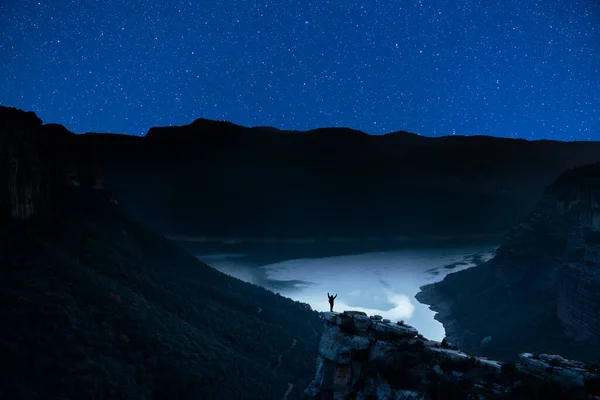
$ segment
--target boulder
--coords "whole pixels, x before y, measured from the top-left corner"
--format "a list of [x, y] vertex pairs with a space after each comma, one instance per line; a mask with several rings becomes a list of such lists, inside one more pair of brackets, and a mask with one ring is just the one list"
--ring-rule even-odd
[[350, 318], [346, 316], [343, 316], [343, 318], [340, 318], [340, 322], [339, 326], [340, 326], [342, 332], [349, 334], [353, 334], [356, 333], [357, 329], [353, 318]]
[[350, 316], [359, 315], [367, 317], [367, 314], [365, 312], [359, 311], [345, 311], [342, 313]]
[[348, 346], [353, 350], [368, 350], [371, 345], [371, 340], [366, 336], [352, 336], [349, 341], [350, 345]]
[[337, 361], [337, 354], [338, 350], [342, 347], [338, 341], [338, 338], [341, 334], [341, 329], [337, 326], [329, 326], [324, 330], [320, 340], [319, 347], [318, 351], [320, 355], [326, 359], [333, 361]]
[[372, 321], [371, 327], [370, 330], [375, 339], [380, 340], [389, 340], [391, 337], [391, 329], [389, 325], [378, 321]]
[[393, 336], [400, 338], [412, 337], [417, 336], [418, 332], [414, 327], [407, 325], [388, 325]]
[[338, 313], [332, 312], [322, 312], [321, 314], [322, 318], [331, 323], [336, 323], [336, 319], [338, 318]]
[[354, 315], [353, 317], [355, 326], [358, 330], [365, 331], [370, 328], [371, 324], [371, 319], [366, 316], [360, 315]]
[[377, 341], [371, 348], [369, 355], [369, 361], [377, 359], [381, 359], [385, 357], [387, 353], [395, 349], [393, 345], [384, 341]]
[[350, 364], [352, 351], [369, 349], [371, 342], [368, 336], [360, 336], [349, 334], [344, 334], [339, 327], [335, 325], [327, 327], [322, 335], [318, 352], [320, 356], [326, 359], [339, 364]]
[[372, 330], [376, 331], [385, 332], [389, 332], [390, 330], [390, 325], [379, 321], [372, 321], [371, 328]]

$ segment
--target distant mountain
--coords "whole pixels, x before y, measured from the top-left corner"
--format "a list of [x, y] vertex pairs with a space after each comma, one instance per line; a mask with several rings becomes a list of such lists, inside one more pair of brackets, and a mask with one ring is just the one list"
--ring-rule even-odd
[[[440, 313], [435, 317], [443, 323], [450, 341], [465, 349], [492, 357], [505, 358], [523, 351], [549, 352], [584, 360], [600, 360], [600, 354], [600, 245], [600, 162], [569, 170], [560, 176], [545, 192], [531, 214], [511, 229], [492, 260], [475, 268], [448, 275], [442, 282], [426, 286], [416, 298]], [[486, 343], [481, 341], [488, 336], [493, 340]]]
[[101, 171], [76, 136], [56, 125], [43, 125], [34, 114], [0, 107], [0, 223], [0, 367], [0, 399], [280, 399], [291, 389], [288, 399], [298, 399], [314, 374], [314, 364], [322, 322], [310, 307], [220, 273], [195, 259], [171, 242], [141, 226], [123, 211], [118, 198], [105, 187]]
[[517, 221], [529, 213], [545, 187], [567, 168], [600, 160], [600, 143], [584, 142], [528, 141], [481, 136], [429, 138], [402, 131], [376, 136], [345, 128], [329, 128], [300, 132], [258, 127], [248, 128], [229, 123], [199, 119], [186, 126], [153, 128], [143, 137], [95, 134], [77, 135], [78, 146], [88, 148], [102, 167], [107, 184], [116, 191], [128, 211], [137, 218], [162, 233], [173, 235], [242, 238], [278, 238], [385, 237], [431, 235], [453, 236], [462, 235], [503, 234]]

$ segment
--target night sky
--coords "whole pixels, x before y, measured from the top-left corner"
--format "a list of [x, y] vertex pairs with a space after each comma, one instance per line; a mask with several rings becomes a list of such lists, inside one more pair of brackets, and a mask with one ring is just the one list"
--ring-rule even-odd
[[34, 111], [46, 122], [57, 122], [78, 133], [95, 131], [143, 134], [152, 126], [181, 125], [200, 117], [230, 121], [247, 126], [263, 125], [302, 130], [325, 126], [346, 126], [372, 133], [406, 130], [429, 136], [486, 134], [498, 136], [568, 140], [600, 139], [600, 0], [508, 0], [488, 1], [466, 0], [407, 0], [327, 1], [227, 0], [223, 1], [105, 0], [0, 0], [0, 104]]

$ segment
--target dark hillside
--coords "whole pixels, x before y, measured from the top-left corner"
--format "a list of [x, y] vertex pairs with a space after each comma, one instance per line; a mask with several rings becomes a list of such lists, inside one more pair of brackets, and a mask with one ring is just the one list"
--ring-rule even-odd
[[[545, 352], [590, 361], [600, 358], [600, 261], [600, 162], [567, 170], [546, 189], [531, 214], [510, 229], [493, 259], [474, 268], [447, 275], [443, 281], [425, 286], [416, 298], [439, 313], [436, 317], [444, 324], [449, 341], [465, 349], [485, 356], [508, 359], [522, 352]], [[481, 342], [486, 337], [492, 338], [488, 343]]]
[[[176, 245], [144, 228], [127, 216], [109, 190], [103, 190], [98, 168], [81, 162], [86, 159], [80, 148], [72, 157], [52, 158], [52, 165], [46, 163], [46, 155], [58, 141], [45, 148], [45, 129], [35, 122], [31, 125], [1, 126], [0, 132], [6, 146], [1, 161], [3, 174], [13, 185], [3, 185], [4, 228], [0, 233], [0, 363], [0, 399], [281, 399], [291, 383], [295, 386], [289, 398], [296, 398], [311, 378], [322, 323], [317, 314], [304, 305], [220, 273], [190, 256]], [[73, 138], [70, 133], [60, 144], [67, 147]], [[66, 176], [47, 174], [51, 171], [68, 171]], [[30, 118], [22, 113], [16, 118]]]

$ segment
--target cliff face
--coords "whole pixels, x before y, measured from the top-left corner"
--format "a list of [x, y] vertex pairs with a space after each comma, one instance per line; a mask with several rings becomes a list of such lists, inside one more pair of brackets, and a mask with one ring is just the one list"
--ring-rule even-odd
[[0, 124], [0, 169], [2, 176], [2, 211], [4, 215], [19, 219], [28, 219], [47, 199], [47, 192], [42, 175], [44, 170], [41, 166], [40, 153], [36, 150], [36, 137], [43, 122], [32, 113], [27, 113], [14, 109], [1, 109], [0, 120], [11, 122]]
[[56, 207], [60, 207], [66, 190], [70, 186], [77, 186], [83, 189], [104, 190], [100, 166], [94, 158], [94, 152], [87, 143], [83, 142], [61, 125], [53, 124], [45, 124], [32, 112], [26, 112], [14, 108], [0, 107], [0, 218], [11, 218], [15, 220], [23, 221], [48, 213], [52, 214]]
[[600, 377], [595, 372], [596, 366], [586, 366], [580, 362], [567, 360], [557, 355], [523, 353], [516, 364], [506, 364], [485, 358], [473, 357], [445, 343], [430, 341], [423, 337], [412, 327], [383, 320], [378, 316], [367, 317], [363, 312], [346, 311], [342, 313], [321, 313], [326, 324], [319, 345], [315, 378], [305, 390], [305, 395], [312, 399], [375, 399], [379, 400], [428, 399], [586, 399], [600, 393], [593, 385], [600, 382]]
[[557, 188], [563, 196], [561, 204], [567, 215], [566, 222], [568, 233], [566, 247], [567, 259], [563, 262], [559, 277], [559, 292], [557, 310], [557, 314], [565, 331], [566, 336], [579, 342], [584, 341], [600, 344], [600, 312], [597, 307], [600, 301], [600, 189], [588, 181], [579, 183], [584, 188]]
[[[448, 336], [454, 343], [481, 353], [501, 357], [524, 346], [535, 346], [537, 351], [550, 351], [585, 359], [600, 359], [600, 312], [597, 308], [600, 300], [600, 259], [599, 255], [600, 215], [600, 170], [597, 164], [567, 172], [547, 189], [530, 216], [511, 229], [492, 260], [474, 269], [449, 275], [440, 283], [425, 286], [417, 299], [439, 312], [437, 318], [444, 324]], [[518, 328], [523, 337], [505, 332], [510, 328]], [[479, 343], [485, 336], [492, 336], [493, 340], [485, 345]]]
[[557, 309], [557, 314], [565, 331], [565, 336], [579, 342], [581, 341], [585, 342], [600, 343], [600, 318], [597, 306], [600, 302], [600, 279], [598, 271], [587, 271], [575, 266], [565, 268], [562, 274], [559, 287], [559, 293]]
[[0, 107], [0, 201], [2, 218], [9, 217], [18, 220], [27, 220], [34, 216], [51, 210], [58, 205], [60, 198], [69, 182], [69, 172], [74, 176], [78, 174], [70, 147], [74, 135], [60, 125], [42, 125], [42, 121], [33, 113], [11, 108]]
[[552, 293], [556, 306], [556, 314], [562, 326], [566, 337], [578, 341], [589, 341], [600, 344], [600, 312], [596, 309], [600, 299], [600, 260], [598, 251], [600, 230], [600, 188], [590, 181], [576, 179], [566, 186], [558, 182], [548, 189], [528, 220], [520, 224], [511, 231], [505, 242], [498, 250], [494, 266], [499, 283], [509, 286], [515, 283], [514, 270], [529, 271], [535, 288]]

